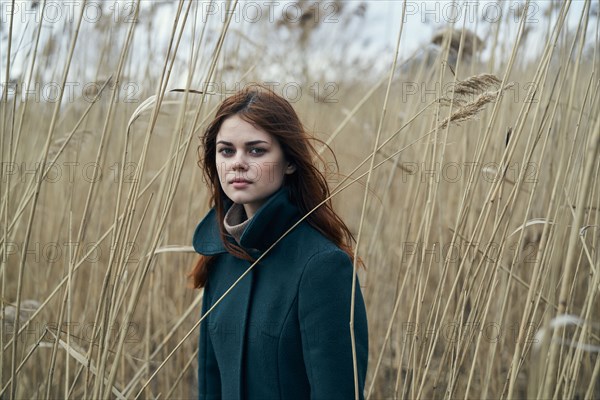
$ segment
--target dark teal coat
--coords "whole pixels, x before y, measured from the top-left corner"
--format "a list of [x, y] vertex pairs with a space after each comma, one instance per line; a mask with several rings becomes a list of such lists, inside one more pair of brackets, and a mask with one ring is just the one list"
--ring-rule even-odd
[[[229, 293], [200, 324], [199, 353], [199, 399], [354, 399], [354, 381], [350, 330], [349, 326], [353, 267], [349, 256], [304, 220], [274, 247]], [[193, 239], [194, 248], [199, 253], [218, 257], [210, 268], [202, 306], [202, 316], [247, 269], [252, 264], [228, 253], [220, 239], [214, 207], [197, 226]], [[301, 217], [299, 210], [290, 200], [287, 188], [283, 186], [259, 208], [240, 238], [241, 245], [256, 258]], [[360, 397], [362, 400], [368, 360], [368, 331], [366, 311], [358, 280], [356, 281], [354, 325]], [[227, 198], [226, 210], [233, 203]]]

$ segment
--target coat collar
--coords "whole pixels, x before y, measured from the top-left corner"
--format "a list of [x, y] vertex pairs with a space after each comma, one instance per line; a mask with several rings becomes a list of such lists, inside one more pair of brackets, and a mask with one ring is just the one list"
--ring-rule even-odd
[[[294, 224], [300, 219], [301, 215], [299, 208], [291, 200], [290, 191], [286, 186], [282, 186], [278, 191], [271, 195], [267, 201], [259, 208], [246, 227], [240, 238], [240, 246], [249, 251], [255, 250], [264, 251]], [[227, 252], [219, 234], [219, 226], [215, 207], [213, 207], [197, 226], [193, 238], [193, 244], [195, 251], [206, 256]], [[233, 203], [230, 199], [225, 198], [225, 213]], [[234, 239], [228, 235], [226, 239], [235, 244]]]

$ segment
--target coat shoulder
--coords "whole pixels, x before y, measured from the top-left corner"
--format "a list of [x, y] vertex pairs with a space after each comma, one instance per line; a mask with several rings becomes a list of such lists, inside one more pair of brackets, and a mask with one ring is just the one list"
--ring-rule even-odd
[[281, 242], [281, 250], [286, 252], [288, 257], [296, 255], [295, 260], [299, 266], [304, 266], [309, 260], [322, 253], [326, 253], [335, 252], [346, 256], [350, 262], [350, 259], [344, 251], [328, 238], [304, 220], [297, 228], [289, 233]]

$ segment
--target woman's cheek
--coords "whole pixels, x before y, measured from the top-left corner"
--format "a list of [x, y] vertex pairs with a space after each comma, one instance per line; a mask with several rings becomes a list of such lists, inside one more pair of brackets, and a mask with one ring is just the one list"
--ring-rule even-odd
[[217, 159], [216, 161], [218, 174], [221, 176], [223, 176], [226, 174], [227, 170], [227, 163], [222, 159]]
[[261, 164], [261, 175], [264, 177], [265, 183], [269, 184], [272, 183], [277, 180], [278, 169], [278, 165], [277, 162], [271, 161], [265, 161], [265, 162]]

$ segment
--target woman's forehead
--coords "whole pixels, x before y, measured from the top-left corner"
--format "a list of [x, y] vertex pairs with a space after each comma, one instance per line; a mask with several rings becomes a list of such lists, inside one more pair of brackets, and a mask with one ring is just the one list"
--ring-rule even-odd
[[221, 140], [234, 143], [237, 142], [244, 142], [250, 140], [262, 140], [271, 143], [272, 139], [272, 135], [257, 127], [237, 116], [232, 116], [234, 117], [227, 118], [222, 124], [216, 138], [217, 141]]

